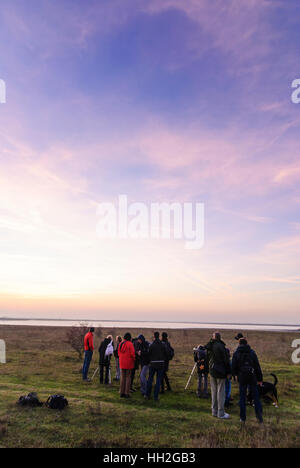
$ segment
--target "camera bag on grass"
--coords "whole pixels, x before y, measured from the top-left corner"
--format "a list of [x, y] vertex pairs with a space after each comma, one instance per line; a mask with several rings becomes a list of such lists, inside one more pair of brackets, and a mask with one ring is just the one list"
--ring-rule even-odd
[[50, 396], [49, 397], [46, 403], [46, 406], [51, 409], [55, 409], [62, 410], [66, 407], [68, 406], [68, 400], [62, 395], [56, 395], [58, 394]]
[[18, 401], [18, 405], [20, 406], [35, 407], [39, 407], [43, 405], [43, 403], [39, 401], [37, 394], [35, 392], [31, 392], [26, 396], [21, 396]]

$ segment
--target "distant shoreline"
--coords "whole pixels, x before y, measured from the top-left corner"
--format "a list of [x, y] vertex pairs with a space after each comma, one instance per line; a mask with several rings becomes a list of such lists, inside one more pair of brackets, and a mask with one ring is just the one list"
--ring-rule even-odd
[[211, 325], [242, 326], [256, 326], [285, 327], [299, 327], [300, 330], [300, 324], [296, 324], [268, 323], [234, 322], [206, 322], [202, 321], [198, 322], [194, 321], [182, 321], [160, 320], [129, 320], [117, 319], [115, 320], [97, 319], [58, 318], [34, 318], [0, 317], [0, 321], [34, 321], [41, 322], [39, 321], [50, 322], [54, 321], [57, 322], [70, 322], [87, 323], [91, 322], [108, 323], [136, 323], [138, 324], [154, 322], [154, 323], [187, 324]]
[[112, 329], [156, 329], [169, 329], [178, 330], [207, 329], [260, 331], [287, 332], [300, 332], [300, 325], [282, 324], [270, 324], [236, 323], [208, 322], [181, 322], [160, 321], [156, 320], [150, 321], [118, 320], [108, 320], [66, 319], [42, 318], [38, 319], [32, 318], [14, 318], [4, 317], [0, 319], [0, 326], [10, 326], [55, 327], [65, 327], [78, 326], [83, 323], [84, 325]]

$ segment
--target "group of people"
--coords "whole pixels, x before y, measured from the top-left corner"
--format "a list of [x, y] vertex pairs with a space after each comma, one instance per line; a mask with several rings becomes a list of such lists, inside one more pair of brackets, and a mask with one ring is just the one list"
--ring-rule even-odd
[[[238, 377], [240, 397], [240, 419], [243, 424], [246, 420], [246, 401], [247, 393], [251, 394], [253, 398], [257, 420], [261, 423], [263, 422], [263, 413], [257, 385], [262, 385], [263, 378], [261, 368], [255, 351], [251, 348], [243, 335], [239, 333], [235, 338], [238, 342], [238, 346], [231, 360], [230, 351], [222, 340], [220, 332], [215, 332], [209, 342], [204, 346], [200, 345], [194, 349], [194, 358], [198, 373], [198, 384], [197, 395], [201, 398], [208, 398], [208, 374], [210, 378], [212, 406], [212, 416], [221, 419], [230, 419], [229, 414], [224, 410], [231, 405], [231, 383], [232, 377]], [[120, 398], [129, 398], [131, 393], [135, 391], [134, 382], [137, 371], [139, 371], [140, 387], [142, 394], [146, 399], [150, 399], [154, 378], [156, 374], [156, 381], [154, 389], [154, 401], [159, 400], [159, 392], [163, 393], [166, 389], [170, 391], [171, 387], [168, 375], [169, 363], [174, 356], [174, 350], [169, 342], [167, 333], [163, 332], [160, 340], [160, 332], [155, 332], [151, 343], [141, 334], [133, 340], [129, 332], [122, 337], [118, 336], [114, 347], [113, 336], [109, 335], [100, 343], [99, 353], [100, 384], [111, 384], [111, 359], [114, 354], [115, 359], [116, 373], [115, 380], [120, 382]], [[84, 345], [85, 355], [83, 369], [83, 380], [88, 381], [88, 372], [94, 349], [93, 340], [94, 327], [84, 337]]]
[[212, 405], [212, 416], [222, 419], [230, 419], [230, 415], [224, 410], [231, 405], [231, 383], [232, 377], [238, 377], [240, 398], [240, 421], [245, 424], [246, 418], [246, 404], [247, 394], [251, 394], [253, 398], [257, 420], [261, 423], [263, 422], [263, 413], [257, 385], [262, 385], [263, 377], [259, 361], [255, 352], [249, 345], [243, 334], [239, 333], [235, 338], [239, 344], [230, 361], [230, 351], [222, 340], [220, 332], [215, 332], [212, 338], [206, 346], [199, 345], [194, 351], [194, 359], [197, 366], [198, 374], [198, 386], [197, 395], [201, 398], [208, 398], [208, 375], [210, 375], [210, 381]]
[[[164, 393], [166, 384], [166, 390], [171, 391], [171, 387], [168, 375], [169, 366], [169, 362], [174, 356], [174, 350], [169, 342], [167, 333], [163, 332], [160, 340], [160, 332], [155, 332], [151, 343], [146, 340], [144, 335], [140, 334], [137, 338], [132, 339], [131, 335], [128, 331], [123, 337], [117, 336], [115, 348], [112, 335], [109, 335], [102, 341], [99, 347], [99, 360], [100, 384], [111, 384], [111, 359], [113, 355], [115, 359], [116, 373], [115, 380], [120, 382], [120, 398], [129, 398], [131, 393], [136, 391], [134, 383], [137, 372], [139, 370], [140, 390], [145, 399], [150, 399], [151, 395], [154, 378], [156, 375], [156, 381], [154, 389], [154, 399], [156, 402], [159, 398], [159, 393]], [[93, 338], [94, 328], [91, 328], [84, 338], [84, 345], [85, 355], [83, 367], [83, 381], [89, 381], [88, 372], [94, 349]]]

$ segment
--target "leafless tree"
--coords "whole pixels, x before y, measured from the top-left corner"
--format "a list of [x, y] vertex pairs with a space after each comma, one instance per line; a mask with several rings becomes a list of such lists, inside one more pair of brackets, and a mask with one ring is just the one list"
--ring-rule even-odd
[[69, 327], [66, 333], [66, 342], [71, 346], [73, 350], [77, 352], [78, 354], [79, 359], [81, 360], [83, 356], [84, 346], [84, 338], [85, 334], [89, 331], [89, 327], [87, 324], [81, 323], [77, 326]]

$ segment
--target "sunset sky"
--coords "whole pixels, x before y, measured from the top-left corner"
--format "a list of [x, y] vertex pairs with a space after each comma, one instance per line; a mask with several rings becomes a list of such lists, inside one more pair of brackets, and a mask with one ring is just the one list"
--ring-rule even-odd
[[[291, 102], [292, 81], [300, 76], [300, 3], [296, 0], [0, 0], [0, 75], [7, 87], [6, 103], [0, 105], [0, 316], [139, 320], [208, 321], [278, 323], [299, 323], [300, 289], [300, 106]], [[100, 202], [116, 202], [120, 194], [126, 194], [131, 202], [200, 202], [205, 204], [205, 243], [201, 250], [185, 250], [183, 240], [102, 240], [97, 235], [97, 207]]]

